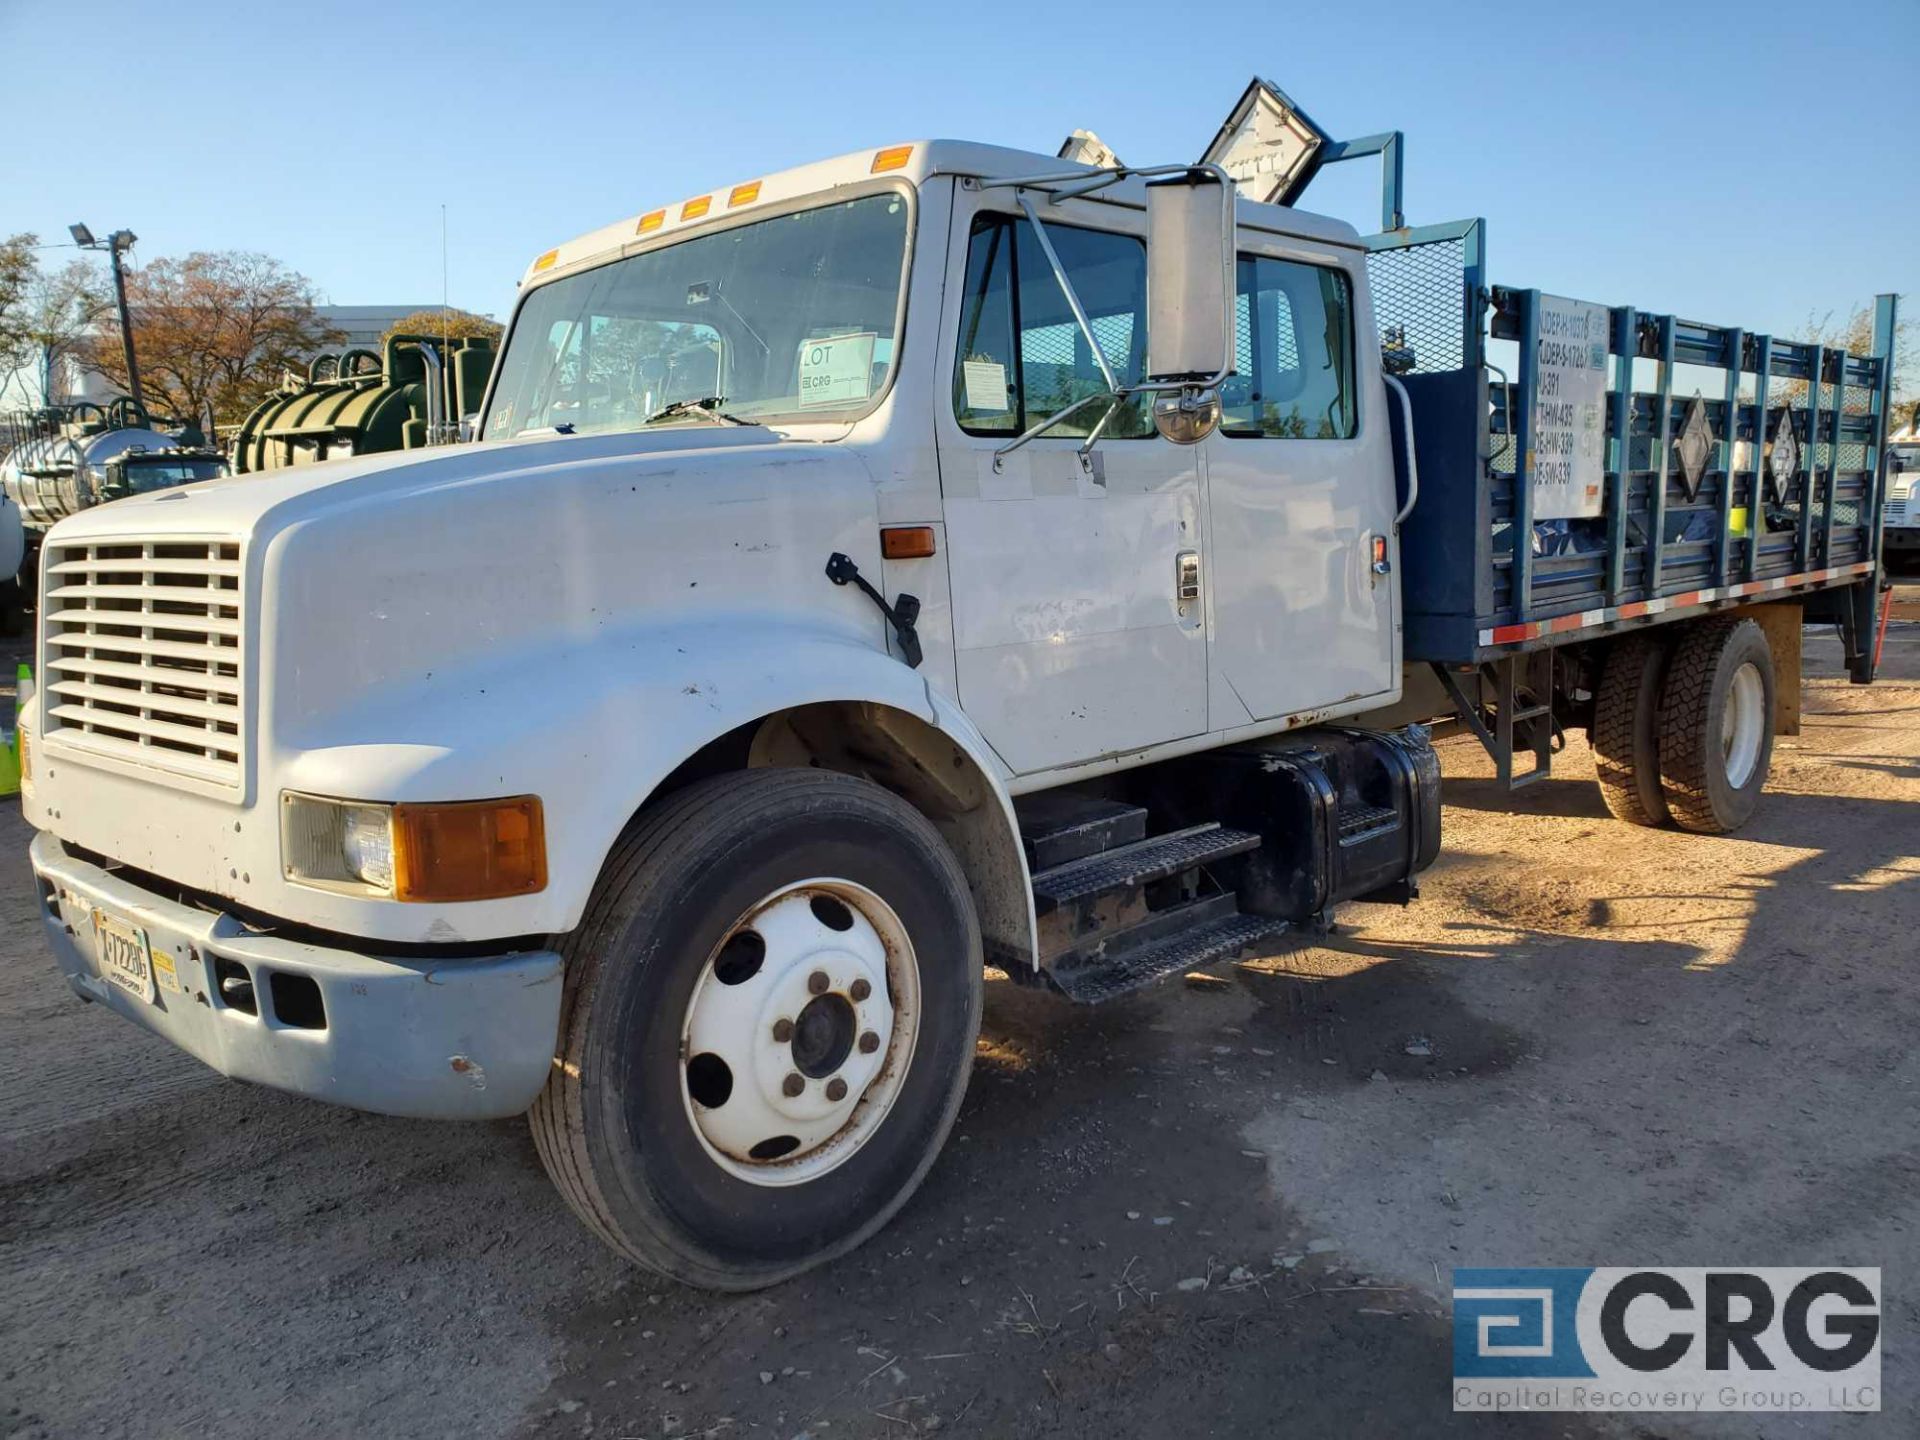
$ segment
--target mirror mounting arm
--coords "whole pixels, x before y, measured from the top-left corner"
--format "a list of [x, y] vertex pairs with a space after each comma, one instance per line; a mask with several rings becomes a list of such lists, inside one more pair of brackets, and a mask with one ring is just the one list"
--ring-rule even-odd
[[1027, 217], [1057, 283], [1081, 332], [1086, 339], [1111, 393], [1119, 395], [1121, 387], [1092, 328], [1090, 321], [1032, 201], [1026, 194], [1016, 192], [1016, 200]]
[[[1088, 396], [1042, 420], [994, 452], [993, 469], [998, 473], [1006, 456], [1093, 403], [1106, 402], [1108, 408], [1077, 450], [1083, 466], [1122, 402], [1132, 395], [1177, 393], [1188, 398], [1217, 389], [1232, 371], [1234, 332], [1233, 304], [1237, 223], [1236, 184], [1220, 165], [1200, 164], [1078, 170], [1030, 176], [969, 180], [968, 185], [982, 189], [1013, 188], [1017, 204], [1026, 217], [1079, 330], [1086, 340], [1108, 387], [1107, 392]], [[1222, 260], [1228, 309], [1224, 328], [1225, 348], [1217, 371], [1207, 379], [1191, 375], [1172, 379], [1150, 379], [1124, 385], [1114, 373], [1036, 207], [1026, 189], [1044, 189], [1050, 206], [1103, 189], [1125, 179], [1191, 175], [1197, 172], [1209, 175], [1221, 186], [1224, 215]]]
[[1021, 448], [1047, 431], [1090, 405], [1104, 401], [1116, 403], [1122, 396], [1110, 392], [1091, 394], [1041, 420], [1013, 440], [995, 450], [993, 454], [993, 471], [999, 474], [1005, 456]]

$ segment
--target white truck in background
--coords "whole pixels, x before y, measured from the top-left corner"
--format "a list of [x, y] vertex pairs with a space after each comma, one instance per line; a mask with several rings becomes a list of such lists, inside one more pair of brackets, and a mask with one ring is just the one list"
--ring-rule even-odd
[[[1823, 520], [1814, 561], [1785, 533], [1726, 546], [1709, 590], [1686, 543], [1619, 551], [1652, 577], [1567, 612], [1520, 594], [1481, 614], [1414, 611], [1421, 524], [1469, 526], [1466, 579], [1527, 553], [1488, 458], [1489, 375], [1457, 350], [1482, 325], [1484, 296], [1451, 277], [1453, 359], [1383, 309], [1375, 257], [1411, 241], [1236, 195], [1223, 163], [1134, 171], [961, 142], [921, 140], [743, 181], [629, 218], [544, 253], [529, 267], [473, 444], [328, 462], [126, 500], [61, 522], [46, 538], [37, 694], [24, 719], [25, 801], [46, 935], [72, 988], [232, 1075], [368, 1110], [453, 1119], [530, 1114], [542, 1161], [577, 1215], [623, 1255], [692, 1284], [762, 1287], [848, 1250], [884, 1225], [927, 1173], [954, 1119], [973, 1063], [985, 967], [1094, 1003], [1317, 926], [1345, 899], [1407, 901], [1439, 846], [1439, 769], [1423, 728], [1360, 718], [1403, 702], [1403, 661], [1441, 668], [1465, 718], [1518, 753], [1562, 721], [1596, 728], [1630, 819], [1720, 832], [1752, 812], [1771, 754], [1775, 673], [1758, 603], [1868, 605], [1861, 520]], [[1772, 410], [1761, 396], [1720, 423], [1769, 433], [1781, 513], [1819, 498], [1808, 435], [1843, 422]], [[1757, 352], [1762, 375], [1842, 372], [1883, 391], [1887, 360], [1785, 346]], [[1728, 513], [1761, 476], [1732, 467], [1673, 503]], [[1751, 368], [1740, 342], [1694, 326], [1682, 343]], [[1537, 342], [1524, 294], [1502, 315]]]
[[1920, 554], [1920, 405], [1916, 405], [1902, 431], [1889, 437], [1888, 446], [1887, 498], [1884, 521], [1884, 552], [1890, 566], [1900, 561], [1910, 561]]

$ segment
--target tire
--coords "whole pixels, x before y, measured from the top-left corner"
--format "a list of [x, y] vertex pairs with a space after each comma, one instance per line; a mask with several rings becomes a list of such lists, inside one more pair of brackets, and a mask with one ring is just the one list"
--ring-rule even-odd
[[0, 581], [0, 637], [17, 637], [25, 631], [25, 599], [27, 591], [20, 579], [16, 577]]
[[[981, 1016], [983, 963], [978, 925], [963, 873], [932, 825], [906, 802], [869, 781], [813, 769], [756, 769], [702, 780], [641, 813], [614, 847], [578, 928], [562, 945], [567, 971], [555, 1068], [529, 1119], [544, 1166], [572, 1209], [612, 1247], [643, 1266], [699, 1288], [742, 1292], [774, 1284], [849, 1251], [887, 1224], [924, 1178], [952, 1125], [969, 1078]], [[783, 1110], [827, 1106], [826, 1119], [780, 1117], [793, 1132], [743, 1150], [739, 1130]], [[806, 1052], [801, 1042], [819, 1034], [844, 1043]], [[864, 964], [877, 983], [846, 978]]]
[[1661, 782], [1659, 744], [1663, 680], [1669, 660], [1669, 647], [1657, 633], [1640, 633], [1621, 638], [1610, 646], [1602, 672], [1591, 735], [1598, 782], [1609, 812], [1619, 820], [1646, 827], [1665, 825], [1670, 814]]
[[1676, 644], [1663, 687], [1660, 724], [1660, 773], [1673, 821], [1683, 829], [1704, 834], [1727, 834], [1746, 822], [1755, 810], [1770, 764], [1774, 725], [1775, 681], [1770, 648], [1760, 627], [1750, 619], [1723, 616], [1686, 625]]

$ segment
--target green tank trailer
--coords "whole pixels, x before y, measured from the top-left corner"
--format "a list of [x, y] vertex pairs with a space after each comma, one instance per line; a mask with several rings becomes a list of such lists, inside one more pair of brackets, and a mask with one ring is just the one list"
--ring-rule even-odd
[[419, 333], [388, 336], [379, 354], [365, 348], [321, 355], [309, 363], [305, 380], [293, 379], [254, 409], [241, 426], [232, 448], [234, 470], [244, 473], [380, 452], [417, 448], [461, 439], [460, 419], [478, 410], [494, 357], [493, 341], [482, 337], [452, 340]]

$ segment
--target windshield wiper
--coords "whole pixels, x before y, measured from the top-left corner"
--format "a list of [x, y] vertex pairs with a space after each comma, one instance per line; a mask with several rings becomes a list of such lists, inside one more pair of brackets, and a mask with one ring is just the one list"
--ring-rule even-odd
[[718, 408], [725, 403], [724, 397], [713, 396], [704, 398], [679, 400], [666, 405], [648, 417], [644, 424], [650, 425], [663, 420], [691, 415], [719, 424], [748, 425], [752, 423]]

